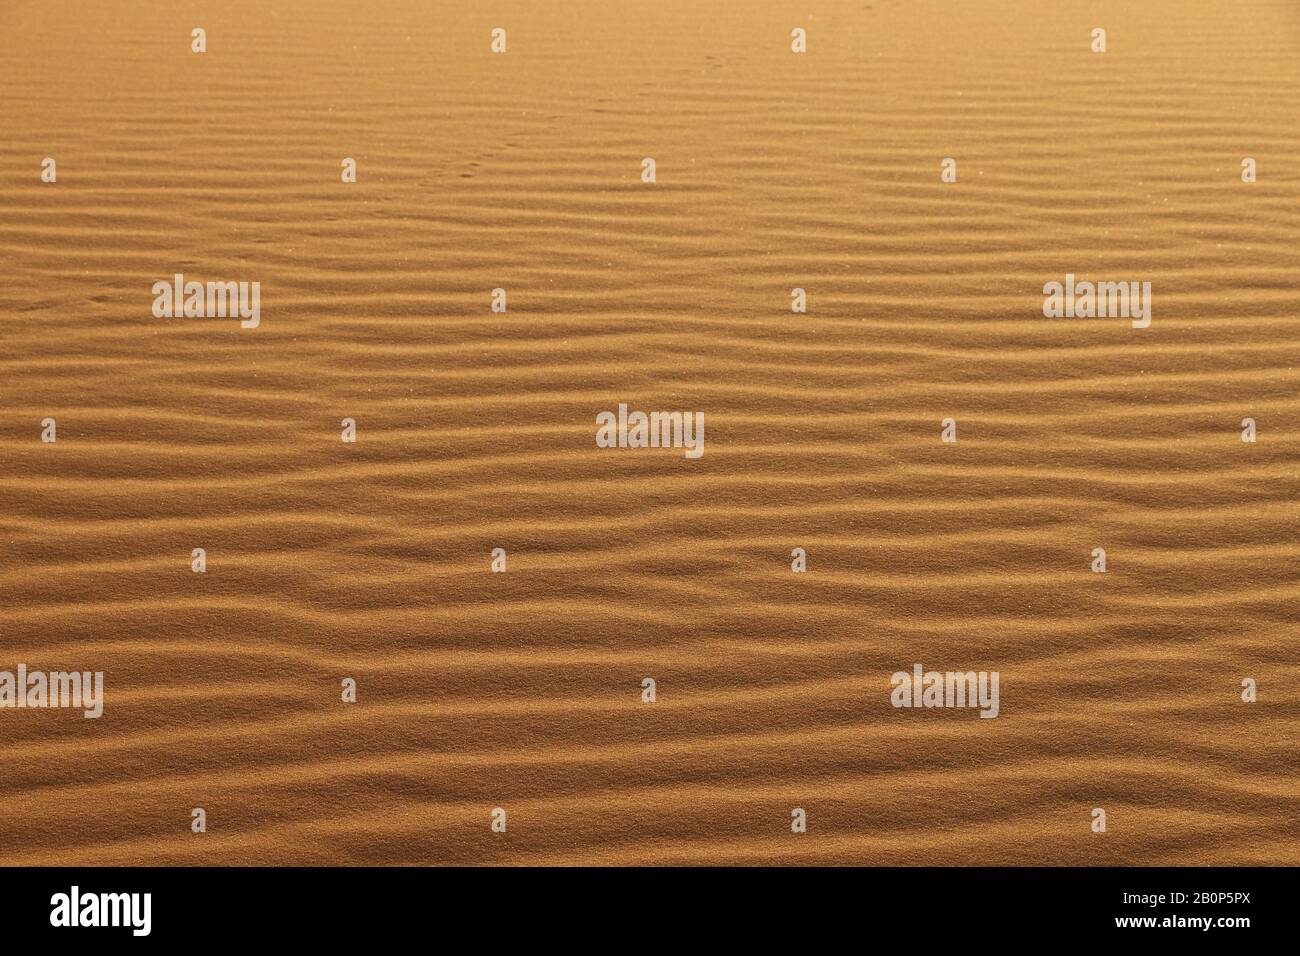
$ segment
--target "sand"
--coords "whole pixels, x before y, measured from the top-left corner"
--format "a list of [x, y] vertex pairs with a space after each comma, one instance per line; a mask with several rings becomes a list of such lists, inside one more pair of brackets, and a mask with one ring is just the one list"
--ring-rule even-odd
[[[103, 671], [105, 713], [0, 708], [0, 861], [9, 864], [1300, 864], [1300, 397], [1299, 178], [1300, 15], [1292, 3], [1130, 2], [607, 2], [49, 2], [0, 8], [0, 666]], [[707, 413], [707, 453], [595, 447], [595, 414], [617, 406]], [[1043, 286], [1066, 276], [1152, 282], [1154, 321], [1043, 318]], [[151, 284], [180, 272], [193, 279], [261, 282], [261, 323], [153, 316]], [[1001, 674], [1001, 713], [891, 707], [890, 674], [913, 667]], [[808, 53], [791, 53], [792, 28], [808, 30]], [[489, 51], [494, 26], [507, 28], [507, 53]], [[507, 289], [508, 312], [489, 311], [492, 288]], [[1258, 182], [1241, 182], [1242, 157], [1258, 160]], [[958, 182], [940, 182], [942, 158], [957, 159]], [[57, 159], [57, 183], [41, 182], [42, 158]], [[341, 183], [342, 158], [357, 160], [357, 183]], [[792, 288], [807, 290], [807, 313], [791, 313]], [[490, 572], [492, 549], [506, 549], [508, 572]], [[1089, 50], [1096, 26], [1108, 30], [1107, 53]], [[940, 441], [942, 419], [956, 419], [958, 442]]]

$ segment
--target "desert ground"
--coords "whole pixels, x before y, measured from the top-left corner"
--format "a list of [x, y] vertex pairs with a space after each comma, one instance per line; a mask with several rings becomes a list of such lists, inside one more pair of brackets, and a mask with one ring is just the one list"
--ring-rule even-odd
[[[0, 864], [1084, 864], [1300, 864], [1300, 10], [1289, 0], [1100, 2], [593, 0], [541, 2], [47, 0], [0, 7], [0, 667], [104, 673], [104, 712], [0, 707]], [[914, 666], [1000, 673], [1000, 712], [893, 707], [890, 675]], [[596, 415], [619, 406], [706, 414], [706, 452], [596, 446]], [[1043, 284], [1066, 277], [1152, 283], [1150, 327], [1119, 318], [1045, 318]], [[260, 282], [260, 322], [152, 314], [153, 284], [186, 279]]]

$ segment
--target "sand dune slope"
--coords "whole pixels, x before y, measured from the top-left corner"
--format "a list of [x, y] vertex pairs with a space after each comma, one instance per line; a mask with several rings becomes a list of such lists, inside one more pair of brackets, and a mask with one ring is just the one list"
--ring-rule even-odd
[[[0, 862], [14, 864], [462, 863], [1300, 864], [1300, 288], [1299, 13], [1293, 4], [1005, 2], [618, 3], [54, 2], [0, 8], [0, 319], [0, 668], [104, 671], [105, 715], [0, 708]], [[597, 448], [595, 415], [618, 406], [706, 413], [706, 451]], [[180, 272], [193, 279], [260, 281], [261, 323], [153, 316], [151, 286]], [[1000, 673], [1000, 713], [891, 707], [890, 674], [913, 667]], [[1043, 284], [1066, 277], [1152, 283], [1152, 320], [1043, 318]], [[507, 53], [489, 51], [494, 26], [508, 29]], [[792, 28], [807, 29], [808, 53], [791, 53]], [[489, 829], [493, 807], [509, 811], [507, 833]], [[207, 53], [190, 52], [193, 27], [207, 29]], [[1107, 53], [1088, 49], [1096, 26], [1108, 29]], [[342, 158], [357, 160], [358, 182], [340, 182]], [[507, 290], [508, 312], [489, 311], [492, 289]], [[807, 810], [808, 833], [790, 832], [794, 807]], [[957, 159], [957, 183], [940, 182], [943, 158]], [[41, 182], [42, 158], [57, 159], [57, 183]], [[1243, 157], [1257, 160], [1258, 182], [1241, 182]], [[956, 419], [958, 442], [940, 441], [942, 419]], [[490, 572], [492, 549], [506, 550], [508, 572]]]

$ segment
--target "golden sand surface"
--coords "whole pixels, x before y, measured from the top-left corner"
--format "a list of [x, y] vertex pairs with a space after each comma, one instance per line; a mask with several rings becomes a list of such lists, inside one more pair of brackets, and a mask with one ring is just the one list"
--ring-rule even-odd
[[[425, 3], [418, 1], [47, 2], [0, 5], [0, 666], [104, 672], [105, 713], [0, 708], [0, 864], [1300, 864], [1300, 242], [1300, 11], [1293, 2], [714, 2], [708, 0]], [[596, 447], [595, 415], [618, 406], [706, 413], [706, 453]], [[1152, 283], [1152, 323], [1043, 317], [1043, 284], [1066, 276]], [[912, 667], [1000, 673], [1001, 713], [892, 707], [889, 675]], [[261, 282], [261, 322], [153, 317], [151, 285], [173, 277]], [[492, 808], [509, 811], [506, 833], [489, 829]], [[793, 807], [807, 810], [808, 832], [791, 833]], [[507, 551], [507, 573], [488, 570], [494, 547]], [[807, 53], [791, 52], [791, 29], [807, 30]], [[792, 549], [807, 550], [808, 572], [791, 573]], [[357, 183], [341, 182], [342, 158], [357, 160]], [[42, 158], [57, 159], [57, 182], [41, 182]], [[1107, 29], [1107, 52], [1090, 50], [1092, 28]], [[507, 53], [488, 48], [496, 26], [507, 29]]]

